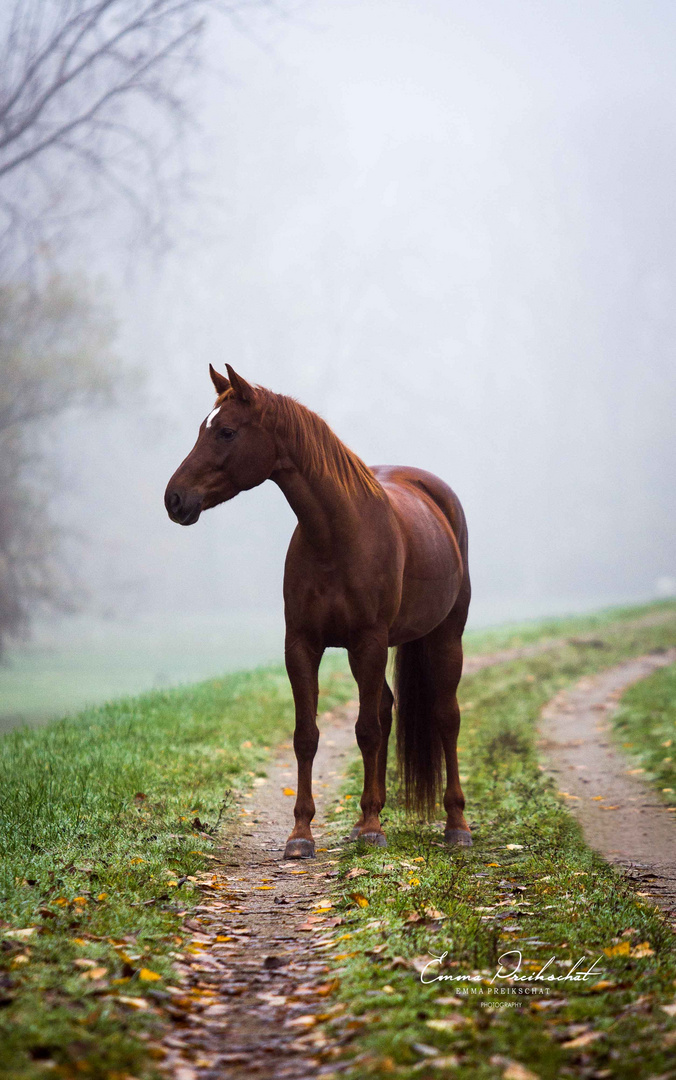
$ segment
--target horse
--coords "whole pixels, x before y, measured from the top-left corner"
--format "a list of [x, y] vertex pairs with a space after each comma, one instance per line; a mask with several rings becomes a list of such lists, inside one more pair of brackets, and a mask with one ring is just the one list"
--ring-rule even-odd
[[[194, 447], [170, 479], [164, 498], [169, 518], [184, 526], [195, 524], [202, 512], [272, 479], [279, 486], [298, 519], [286, 556], [283, 591], [285, 611], [285, 661], [295, 706], [294, 748], [298, 775], [293, 828], [286, 844], [284, 858], [314, 857], [312, 771], [319, 738], [317, 722], [318, 669], [326, 647], [346, 648], [360, 698], [354, 734], [364, 762], [361, 814], [349, 836], [371, 845], [387, 846], [379, 816], [385, 803], [388, 743], [396, 701], [398, 759], [407, 808], [421, 817], [433, 815], [442, 787], [442, 758], [446, 767], [444, 840], [450, 845], [471, 845], [471, 833], [463, 814], [465, 802], [458, 773], [457, 740], [461, 718], [456, 694], [463, 665], [462, 640], [471, 594], [467, 560], [467, 529], [464, 511], [455, 493], [437, 476], [414, 467], [380, 466], [369, 468], [334, 433], [321, 417], [290, 397], [248, 383], [228, 365], [227, 378], [208, 366], [218, 399], [200, 427]], [[394, 694], [386, 678], [389, 647], [395, 647]]]

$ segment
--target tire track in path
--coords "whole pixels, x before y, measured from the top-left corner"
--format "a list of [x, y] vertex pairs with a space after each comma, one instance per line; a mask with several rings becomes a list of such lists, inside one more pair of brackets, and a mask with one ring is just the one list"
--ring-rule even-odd
[[558, 693], [541, 712], [540, 745], [549, 772], [570, 809], [582, 827], [586, 842], [634, 881], [643, 885], [639, 895], [649, 896], [674, 920], [676, 912], [676, 815], [661, 802], [658, 793], [642, 780], [638, 771], [611, 743], [611, 718], [626, 688], [676, 660], [676, 648], [642, 656], [620, 664], [593, 677], [581, 679], [573, 688]]

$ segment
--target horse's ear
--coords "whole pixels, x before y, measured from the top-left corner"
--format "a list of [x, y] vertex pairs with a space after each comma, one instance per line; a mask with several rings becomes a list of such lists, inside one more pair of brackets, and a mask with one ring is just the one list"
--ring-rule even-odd
[[254, 390], [243, 378], [239, 376], [229, 364], [225, 364], [227, 369], [231, 385], [234, 390], [237, 397], [244, 402], [249, 402], [253, 401], [254, 395]]
[[231, 385], [229, 380], [215, 370], [210, 362], [209, 367], [209, 372], [216, 391], [219, 396], [229, 389]]

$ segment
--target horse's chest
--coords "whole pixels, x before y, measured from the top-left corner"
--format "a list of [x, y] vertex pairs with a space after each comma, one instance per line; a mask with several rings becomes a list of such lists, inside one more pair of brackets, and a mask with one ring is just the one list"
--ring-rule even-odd
[[382, 605], [377, 584], [373, 579], [367, 584], [361, 581], [359, 574], [347, 574], [329, 570], [311, 572], [307, 567], [307, 573], [285, 580], [285, 604], [287, 625], [321, 637], [326, 646], [345, 646], [364, 625], [370, 625], [378, 621], [379, 610]]

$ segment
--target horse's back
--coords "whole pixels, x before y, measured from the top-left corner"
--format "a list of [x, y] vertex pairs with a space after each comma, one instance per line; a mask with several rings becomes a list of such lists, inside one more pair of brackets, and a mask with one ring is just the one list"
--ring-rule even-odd
[[396, 509], [398, 492], [408, 492], [431, 501], [441, 512], [450, 525], [461, 552], [465, 554], [467, 547], [467, 529], [465, 515], [459, 498], [448, 484], [439, 477], [427, 471], [415, 467], [401, 466], [372, 466], [371, 470], [386, 491]]

